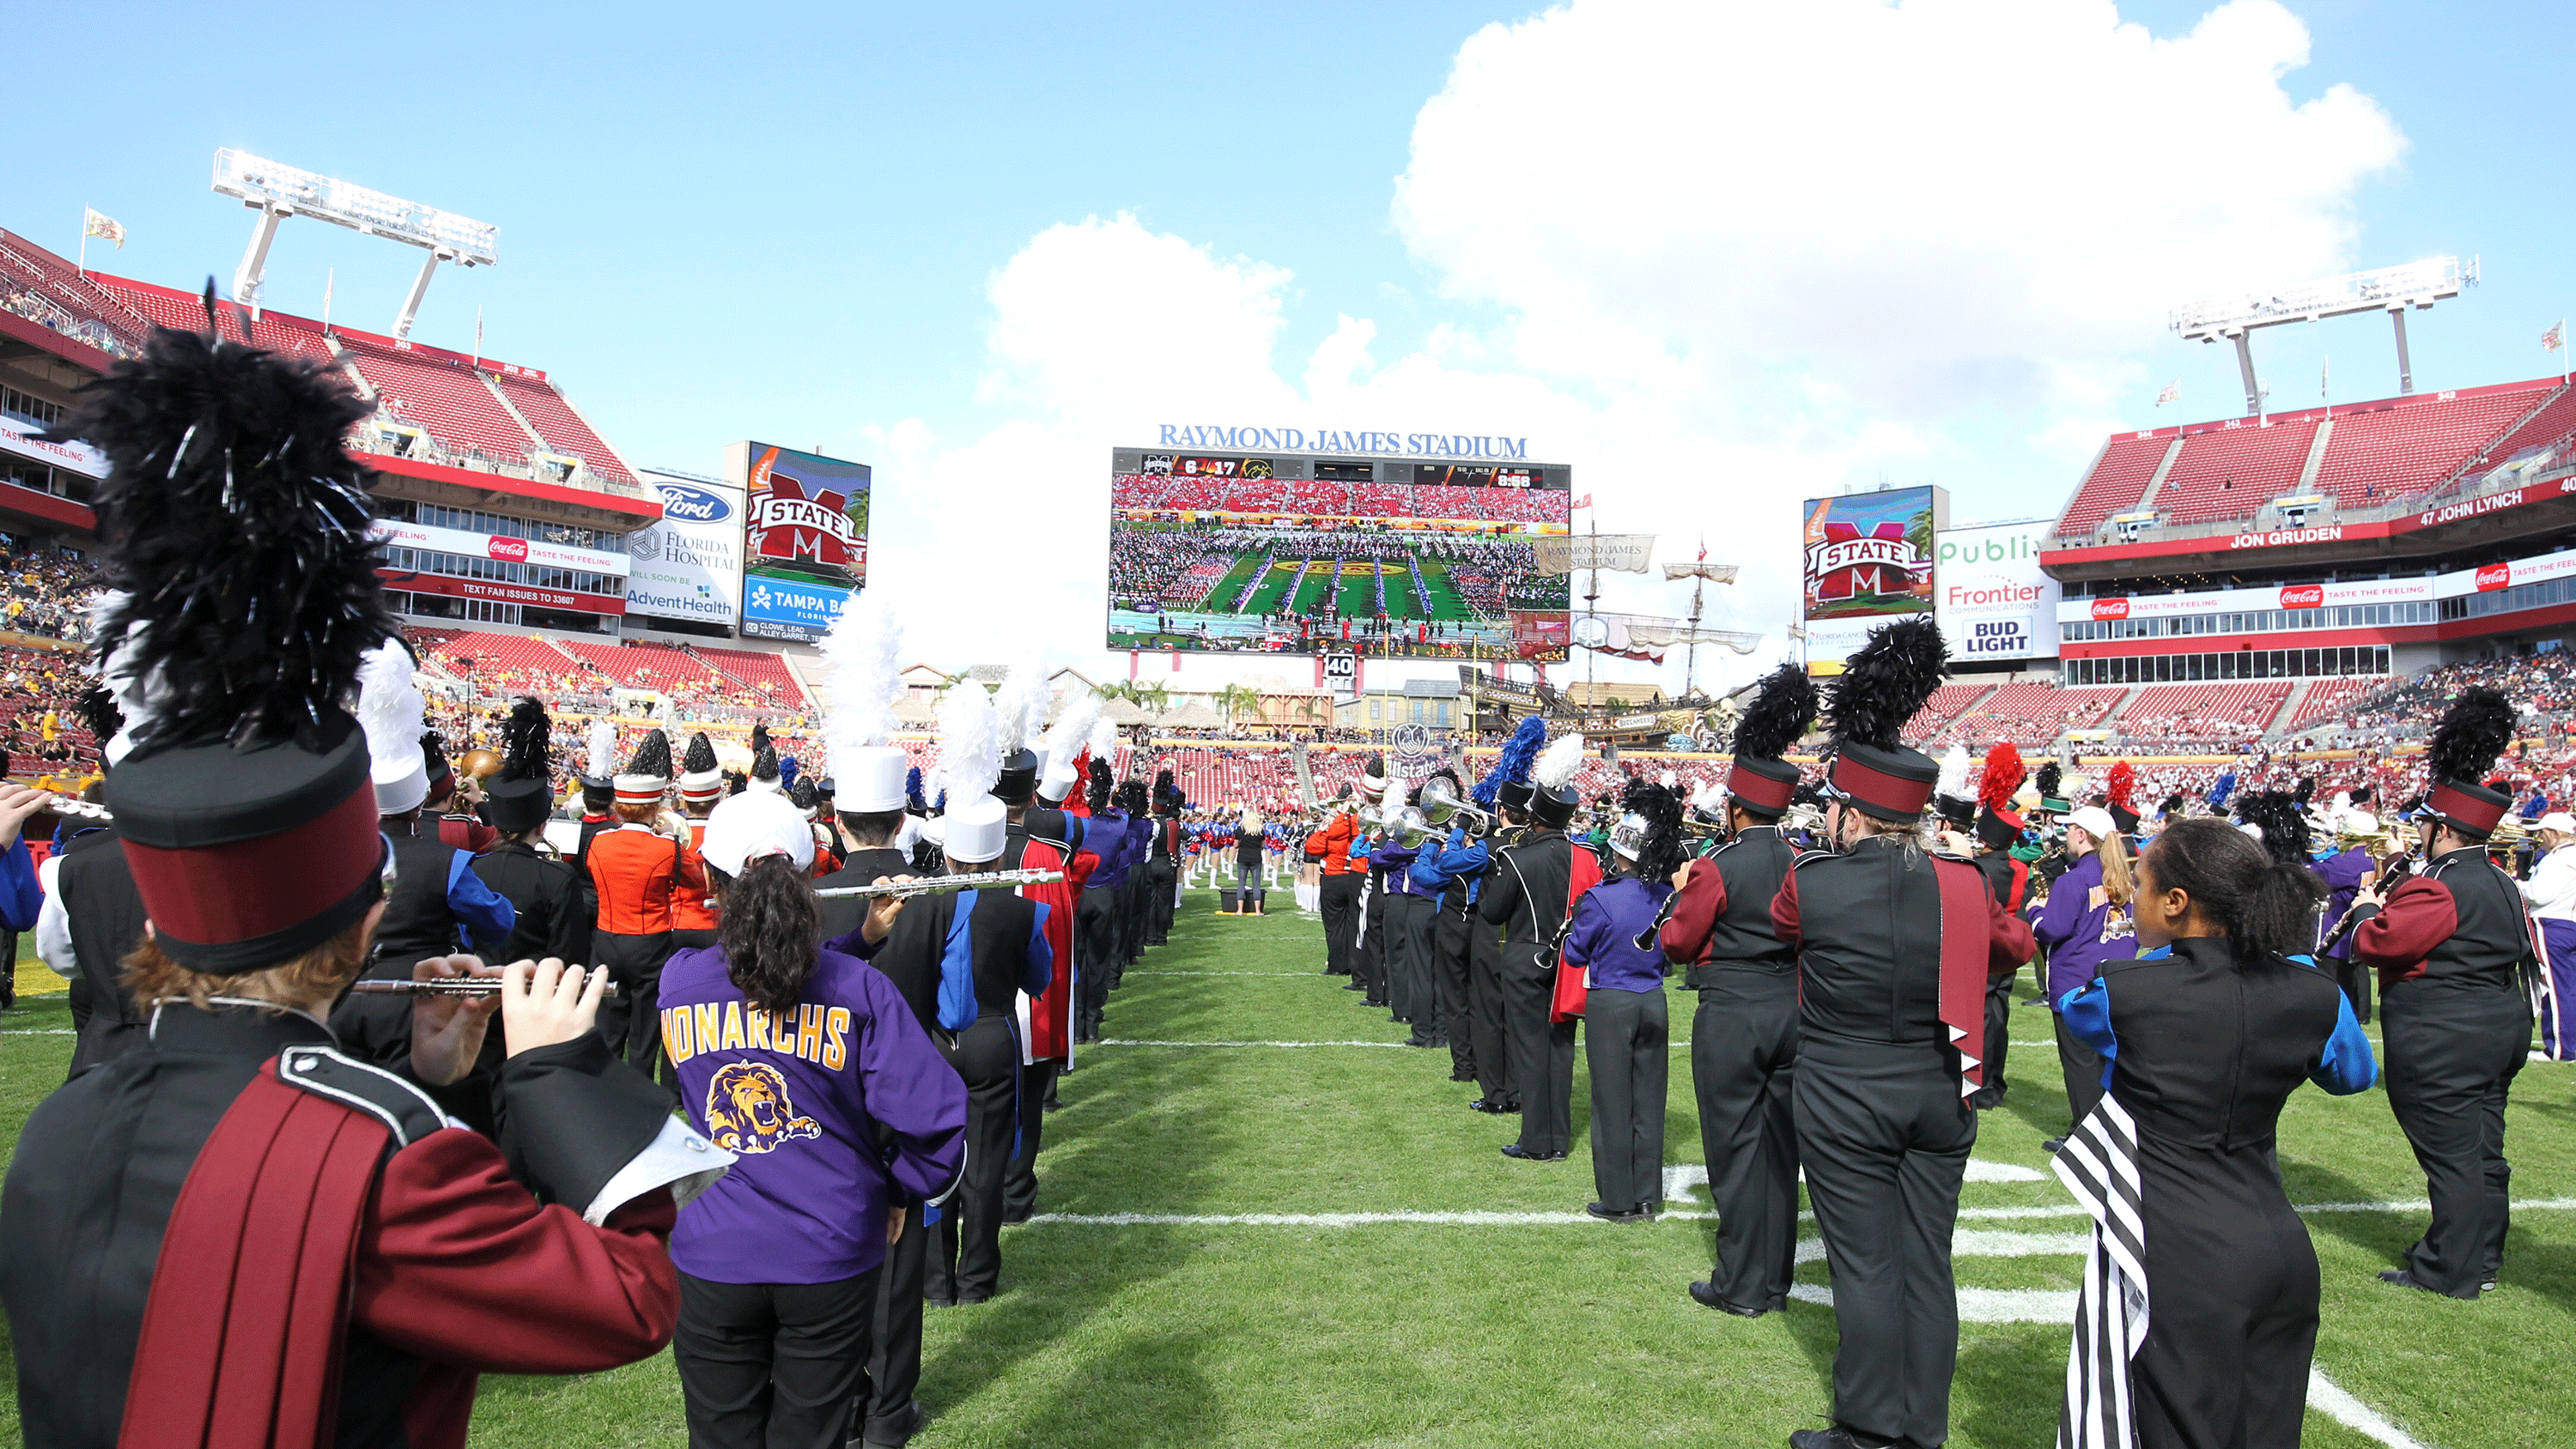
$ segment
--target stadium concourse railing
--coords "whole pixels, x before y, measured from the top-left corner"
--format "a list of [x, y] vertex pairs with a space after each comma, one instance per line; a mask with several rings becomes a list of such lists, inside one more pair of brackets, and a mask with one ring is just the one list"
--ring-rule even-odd
[[[2473, 470], [2440, 480], [2421, 491], [2373, 504], [2356, 506], [2339, 504], [2319, 526], [2376, 523], [2422, 512], [2435, 502], [2446, 508], [2469, 503], [2490, 495], [2575, 477], [2576, 467], [2562, 466], [2537, 469], [2500, 465], [2469, 486]], [[2065, 549], [2107, 546], [2113, 543], [2148, 543], [2213, 537], [2229, 531], [2243, 532], [2260, 522], [2265, 504], [2238, 514], [2182, 522], [2139, 526], [2133, 535], [2108, 521], [2080, 535], [2056, 535], [2055, 547]]]

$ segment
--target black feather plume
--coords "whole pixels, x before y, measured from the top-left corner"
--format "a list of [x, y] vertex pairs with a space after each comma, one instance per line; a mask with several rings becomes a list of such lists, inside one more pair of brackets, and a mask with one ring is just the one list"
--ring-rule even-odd
[[2063, 776], [2062, 767], [2056, 761], [2048, 761], [2043, 763], [2033, 775], [2032, 781], [2043, 800], [2060, 798], [2059, 791]]
[[1105, 761], [1095, 757], [1089, 761], [1087, 776], [1086, 803], [1091, 812], [1098, 813], [1109, 808], [1114, 782], [1113, 772]]
[[1732, 752], [1738, 757], [1778, 759], [1811, 728], [1818, 706], [1818, 695], [1812, 680], [1799, 665], [1783, 662], [1761, 681], [1759, 688], [1737, 724]]
[[[775, 747], [764, 741], [755, 751], [749, 779], [774, 782], [780, 778], [781, 766]], [[763, 727], [755, 725], [755, 734], [763, 733]]]
[[2500, 691], [2484, 685], [2465, 689], [2445, 713], [2433, 733], [2426, 752], [2430, 779], [2479, 784], [2511, 740], [2517, 717], [2510, 700]]
[[672, 773], [672, 758], [668, 737], [662, 730], [656, 728], [647, 730], [623, 774], [669, 779]]
[[683, 769], [690, 774], [703, 774], [717, 770], [719, 764], [709, 737], [702, 731], [692, 735], [687, 745], [683, 761]]
[[763, 750], [772, 746], [772, 739], [766, 722], [756, 722], [750, 734], [749, 747], [752, 754], [756, 756]]
[[1635, 867], [1638, 878], [1648, 881], [1667, 881], [1683, 862], [1682, 831], [1683, 814], [1681, 797], [1674, 791], [1642, 778], [1629, 782], [1622, 797], [1623, 808], [1640, 816], [1647, 822], [1648, 831], [1637, 855]]
[[1148, 809], [1147, 787], [1142, 780], [1130, 779], [1119, 784], [1115, 796], [1118, 809], [1134, 817], [1143, 815]]
[[108, 743], [124, 726], [123, 716], [115, 701], [115, 696], [103, 687], [94, 684], [80, 697], [75, 706], [75, 712], [99, 749], [103, 752]]
[[497, 774], [500, 780], [536, 780], [551, 783], [551, 723], [541, 704], [534, 697], [522, 696], [515, 703], [510, 715], [501, 726], [503, 762]]
[[2238, 798], [2236, 809], [2237, 819], [2260, 827], [2263, 833], [2263, 846], [2276, 863], [2308, 865], [2311, 843], [2308, 821], [2293, 793], [2277, 790], [2245, 793]]
[[1173, 771], [1165, 767], [1156, 772], [1152, 788], [1152, 799], [1155, 809], [1159, 812], [1166, 810], [1178, 810], [1178, 792]]
[[818, 810], [820, 801], [819, 791], [813, 780], [809, 777], [799, 779], [787, 793], [790, 803], [800, 810], [810, 813]]
[[90, 387], [83, 413], [67, 428], [105, 452], [111, 469], [93, 499], [117, 597], [102, 620], [101, 649], [125, 648], [136, 676], [155, 681], [154, 708], [138, 742], [230, 741], [239, 747], [291, 738], [313, 745], [322, 720], [352, 692], [363, 655], [396, 630], [378, 586], [368, 498], [341, 439], [370, 409], [326, 366], [203, 335], [161, 329], [150, 335], [141, 358], [122, 362]]
[[1834, 749], [1853, 743], [1888, 750], [1902, 748], [1901, 731], [1945, 679], [1947, 650], [1935, 623], [1927, 615], [1883, 626], [1873, 631], [1865, 644], [1846, 661], [1844, 672], [1828, 681], [1823, 708], [1830, 723]]

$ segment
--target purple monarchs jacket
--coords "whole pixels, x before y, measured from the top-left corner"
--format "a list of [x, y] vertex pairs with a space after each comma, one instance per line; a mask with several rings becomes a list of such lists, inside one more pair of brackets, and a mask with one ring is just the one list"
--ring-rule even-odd
[[749, 1004], [729, 979], [721, 946], [674, 952], [663, 968], [659, 998], [663, 1043], [676, 1068], [684, 1104], [700, 1131], [738, 1156], [728, 1175], [682, 1210], [671, 1237], [671, 1256], [681, 1271], [706, 1280], [736, 1283], [821, 1283], [857, 1276], [884, 1261], [889, 1203], [944, 1200], [959, 1180], [965, 1156], [966, 1092], [961, 1079], [933, 1045], [894, 985], [875, 968], [851, 956], [823, 950], [794, 1011], [774, 1016]]

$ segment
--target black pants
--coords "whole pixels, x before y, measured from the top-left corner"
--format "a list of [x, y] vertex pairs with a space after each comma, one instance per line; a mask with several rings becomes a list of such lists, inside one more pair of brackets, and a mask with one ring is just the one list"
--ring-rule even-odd
[[2075, 1036], [2052, 1006], [2051, 1012], [2061, 1063], [2064, 1084], [2070, 1107], [2070, 1129], [2091, 1114], [2103, 1095], [2101, 1080], [2103, 1060], [2095, 1050]]
[[680, 1309], [673, 1341], [692, 1449], [841, 1449], [848, 1435], [850, 1403], [866, 1363], [876, 1298], [877, 1269], [855, 1277], [814, 1284], [728, 1284], [680, 1274]]
[[662, 967], [675, 948], [671, 932], [629, 935], [600, 931], [593, 933], [595, 964], [608, 966], [618, 994], [601, 1000], [596, 1026], [612, 1050], [650, 1077], [663, 1058], [659, 1036], [658, 985]]
[[2254, 1449], [2297, 1449], [2319, 1320], [2320, 1273], [2306, 1227], [2287, 1201], [2269, 1143], [2229, 1150], [2167, 1142], [2141, 1132], [2139, 1196], [2144, 1223], [2144, 1264], [2152, 1298], [2149, 1331], [2131, 1366], [2138, 1449], [2199, 1449], [2223, 1445]]
[[1327, 952], [1326, 975], [1353, 975], [1357, 926], [1355, 912], [1362, 886], [1362, 876], [1347, 873], [1323, 875], [1319, 890], [1319, 906]]
[[1669, 1068], [1669, 1007], [1660, 983], [1651, 991], [1588, 990], [1582, 1030], [1590, 1081], [1590, 1135], [1598, 1202], [1613, 1211], [1640, 1207], [1658, 1211], [1662, 1205], [1663, 1148]]
[[1793, 1274], [1798, 1216], [1798, 1148], [1791, 1104], [1798, 1044], [1798, 982], [1794, 971], [1765, 972], [1746, 969], [1706, 975], [1692, 1023], [1691, 1062], [1711, 1198], [1719, 1217], [1712, 1281], [1721, 1300], [1745, 1308], [1784, 1309]]
[[1390, 947], [1401, 937], [1401, 959], [1404, 971], [1404, 995], [1399, 999], [1401, 1013], [1412, 1025], [1411, 1040], [1425, 1046], [1446, 1046], [1439, 992], [1439, 967], [1437, 959], [1438, 907], [1436, 898], [1422, 895], [1403, 895], [1389, 898], [1396, 910], [1389, 919]]
[[1015, 1221], [1023, 1219], [1034, 1212], [1038, 1186], [1034, 1167], [1041, 1144], [1046, 1098], [1053, 1092], [1063, 1061], [1050, 1059], [1024, 1065], [1020, 1069], [1019, 1134], [1017, 1155], [1005, 1167], [1003, 1181], [1005, 1219]]
[[1365, 883], [1361, 906], [1361, 925], [1353, 964], [1354, 974], [1363, 986], [1367, 1004], [1381, 1006], [1391, 1005], [1391, 986], [1385, 934], [1388, 919], [1387, 898], [1379, 881], [1371, 879]]
[[2385, 1086], [2393, 1112], [2427, 1178], [2432, 1217], [2423, 1236], [2406, 1252], [2406, 1269], [2422, 1285], [2454, 1297], [2473, 1299], [2500, 1268], [2509, 1218], [2510, 1166], [2502, 1151], [2509, 1086], [2527, 1058], [2533, 1029], [2529, 1005], [2518, 991], [2468, 991], [2440, 982], [2406, 981], [2387, 986], [2381, 1002], [2385, 1044]]
[[1957, 1353], [1957, 1302], [1950, 1257], [1960, 1189], [1977, 1129], [1977, 1116], [1961, 1098], [1948, 1054], [1935, 1045], [1892, 1046], [1803, 1033], [1793, 1093], [1794, 1114], [1809, 1200], [1829, 1259], [1839, 1340], [1834, 1367], [1835, 1421], [1866, 1433], [1936, 1447], [1948, 1438], [1948, 1406]]
[[987, 1014], [947, 1041], [933, 1037], [966, 1086], [968, 1097], [967, 1152], [961, 1184], [944, 1207], [936, 1231], [940, 1245], [926, 1271], [925, 1295], [940, 1301], [980, 1301], [998, 1290], [1000, 1259], [998, 1240], [1005, 1208], [1006, 1184], [1015, 1130], [1014, 1102], [1020, 1055], [1009, 1018]]
[[[890, 1248], [878, 1275], [876, 1306], [866, 1373], [853, 1403], [854, 1420], [869, 1429], [898, 1427], [914, 1398], [920, 1378], [925, 1279], [934, 1233], [925, 1227], [923, 1207], [916, 1203], [906, 1209], [902, 1234]], [[942, 1214], [956, 1206], [953, 1195]]]
[[2373, 1021], [2373, 971], [2365, 964], [2351, 957], [2337, 958], [2329, 957], [2323, 962], [2336, 978], [2351, 1003], [2357, 1021], [2366, 1025]]
[[1999, 977], [1990, 974], [1985, 1000], [1983, 1085], [1971, 1099], [1971, 1106], [1983, 1109], [2001, 1105], [2006, 1089], [2004, 1067], [2010, 1042], [2010, 1021], [2015, 983], [2018, 973], [2017, 969]]
[[1482, 927], [1463, 910], [1443, 907], [1436, 910], [1433, 949], [1441, 1028], [1452, 1056], [1453, 1078], [1470, 1078], [1476, 1075], [1477, 1059], [1470, 1019], [1471, 935]]
[[1475, 917], [1471, 909], [1469, 920], [1470, 1001], [1468, 1011], [1475, 1071], [1486, 1103], [1501, 1106], [1517, 1105], [1518, 1093], [1513, 1076], [1506, 1027], [1506, 993], [1501, 968], [1503, 949], [1496, 927]]
[[1102, 1015], [1118, 948], [1113, 890], [1105, 887], [1084, 890], [1076, 908], [1078, 978], [1073, 1028], [1077, 1042], [1097, 1039], [1097, 1023]]
[[1549, 1021], [1556, 975], [1554, 954], [1535, 943], [1512, 941], [1502, 946], [1502, 970], [1506, 999], [1506, 1025], [1512, 1073], [1522, 1106], [1519, 1147], [1531, 1153], [1564, 1153], [1571, 1150], [1570, 1102], [1576, 1023]]
[[1161, 945], [1167, 941], [1173, 924], [1175, 899], [1175, 872], [1172, 862], [1166, 859], [1150, 861], [1145, 868], [1147, 891], [1147, 945]]

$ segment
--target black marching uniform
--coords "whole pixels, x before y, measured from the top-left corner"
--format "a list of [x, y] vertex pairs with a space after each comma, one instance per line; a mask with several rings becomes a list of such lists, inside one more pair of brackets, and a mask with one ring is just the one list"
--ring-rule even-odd
[[513, 930], [498, 959], [503, 962], [557, 958], [571, 965], [589, 963], [594, 909], [585, 902], [576, 872], [570, 863], [547, 856], [527, 843], [505, 842], [474, 858], [468, 868], [497, 894], [511, 903], [517, 914]]
[[[2277, 1119], [2288, 1096], [2320, 1071], [2345, 1009], [2334, 977], [2274, 956], [2240, 964], [2226, 937], [2177, 940], [2168, 955], [2106, 962], [2100, 982], [2117, 1048], [2109, 1092], [2136, 1124], [2137, 1194], [2151, 1311], [2146, 1339], [2130, 1362], [2137, 1443], [2144, 1449], [2224, 1445], [2292, 1449], [2299, 1443], [2319, 1313], [2320, 1277], [2313, 1245], [2282, 1184], [2276, 1154]], [[2367, 1043], [2355, 1024], [2348, 1032], [2358, 1052], [2337, 1092], [2360, 1090], [2369, 1083]]]
[[1571, 1146], [1571, 1086], [1577, 1023], [1550, 1021], [1557, 970], [1555, 944], [1569, 915], [1574, 845], [1561, 829], [1533, 824], [1518, 843], [1496, 854], [1494, 869], [1478, 900], [1481, 921], [1506, 928], [1500, 952], [1508, 1060], [1521, 1107], [1520, 1154], [1552, 1159], [1565, 1157]]
[[1719, 1218], [1711, 1293], [1735, 1312], [1782, 1310], [1793, 1275], [1798, 1215], [1798, 1149], [1792, 1113], [1792, 1090], [1799, 1047], [1799, 996], [1795, 954], [1774, 932], [1770, 907], [1798, 854], [1775, 824], [1748, 827], [1713, 854], [1695, 863], [1661, 935], [1667, 959], [1685, 967], [1683, 985], [1699, 994], [1691, 1029], [1691, 1067], [1711, 1196]]
[[2474, 1300], [2500, 1270], [2509, 1219], [2510, 1166], [2502, 1149], [2510, 1085], [2528, 1058], [2534, 1018], [2520, 973], [2534, 950], [2518, 888], [2477, 846], [2450, 851], [2398, 885], [2355, 933], [2356, 956], [2379, 971], [2388, 1100], [2428, 1182], [2432, 1218], [2423, 1236], [2406, 1251], [2404, 1271], [2416, 1287]]
[[[1798, 859], [1772, 909], [1776, 928], [1798, 951], [1802, 1004], [1792, 1106], [1808, 1195], [1830, 1261], [1839, 1338], [1833, 1377], [1836, 1422], [1869, 1434], [1936, 1447], [1945, 1441], [1958, 1338], [1951, 1250], [1961, 1185], [1977, 1129], [1976, 1115], [1962, 1095], [1961, 1068], [1940, 1011], [1944, 921], [1934, 860], [1902, 836], [1864, 836], [1844, 855], [1810, 854]], [[1981, 889], [1990, 968], [2026, 960], [2032, 947], [2028, 929]]]
[[1509, 824], [1496, 831], [1487, 865], [1478, 882], [1477, 899], [1465, 913], [1469, 955], [1469, 1030], [1473, 1068], [1482, 1095], [1469, 1105], [1492, 1114], [1518, 1112], [1520, 1099], [1512, 1069], [1507, 1026], [1507, 989], [1503, 980], [1503, 930], [1481, 914], [1481, 902], [1491, 894], [1501, 852], [1518, 843], [1525, 827]]
[[147, 1019], [122, 987], [122, 963], [142, 940], [147, 913], [113, 826], [84, 832], [68, 841], [58, 856], [55, 884], [66, 919], [79, 974], [71, 983], [76, 1006], [86, 998], [70, 1068], [72, 1075], [120, 1056], [144, 1035]]

